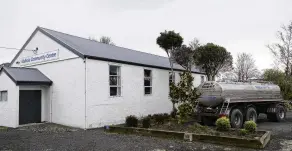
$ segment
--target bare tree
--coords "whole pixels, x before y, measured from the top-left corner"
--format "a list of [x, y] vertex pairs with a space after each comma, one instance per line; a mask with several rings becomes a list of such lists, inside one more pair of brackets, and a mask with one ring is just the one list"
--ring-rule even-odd
[[283, 25], [282, 24], [281, 30], [277, 32], [277, 37], [279, 40], [279, 42], [267, 46], [270, 50], [276, 59], [277, 60], [275, 61], [284, 66], [285, 70], [285, 76], [292, 75], [292, 66], [291, 62], [292, 54], [292, 21], [287, 26]]
[[88, 39], [93, 41], [97, 41], [98, 43], [98, 40], [97, 39], [93, 37], [89, 37]]
[[236, 63], [235, 64], [235, 72], [237, 75], [239, 81], [245, 81], [251, 78], [256, 77], [259, 75], [259, 71], [256, 66], [255, 64], [255, 60], [253, 59], [251, 54], [243, 53], [239, 53], [241, 54], [238, 54]]
[[114, 44], [111, 38], [106, 36], [102, 36], [98, 41], [97, 39], [93, 37], [89, 37], [88, 39], [94, 41], [96, 41], [102, 43], [113, 45], [115, 45], [115, 42]]
[[193, 50], [196, 50], [199, 46], [200, 48], [200, 43], [198, 39], [196, 38], [195, 38], [189, 43], [189, 47]]
[[102, 36], [99, 41], [99, 42], [112, 45], [115, 45], [110, 37], [104, 36]]

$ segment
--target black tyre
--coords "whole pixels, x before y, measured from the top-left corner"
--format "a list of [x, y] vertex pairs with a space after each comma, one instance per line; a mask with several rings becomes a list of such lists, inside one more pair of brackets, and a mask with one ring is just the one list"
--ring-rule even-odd
[[215, 119], [211, 117], [209, 117], [203, 116], [205, 117], [201, 117], [202, 124], [208, 126], [214, 126], [215, 124]]
[[276, 122], [280, 122], [285, 120], [286, 116], [286, 111], [284, 107], [279, 105], [279, 106], [276, 107], [276, 113], [269, 113], [267, 114], [267, 118], [271, 121]]
[[240, 109], [233, 109], [230, 116], [230, 123], [232, 128], [237, 128], [237, 129], [242, 127], [243, 123], [243, 115]]
[[256, 122], [258, 117], [258, 113], [257, 113], [255, 108], [253, 107], [249, 107], [247, 110], [245, 120], [248, 121], [252, 121]]

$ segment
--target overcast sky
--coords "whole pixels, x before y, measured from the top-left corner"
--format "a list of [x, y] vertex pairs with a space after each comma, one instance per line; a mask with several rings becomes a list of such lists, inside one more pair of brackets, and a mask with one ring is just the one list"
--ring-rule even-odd
[[[242, 52], [251, 53], [256, 60], [256, 65], [261, 69], [272, 67], [273, 59], [266, 45], [276, 40], [275, 34], [282, 24], [286, 24], [292, 20], [292, 0], [184, 0], [49, 0], [45, 1], [35, 0], [0, 0], [0, 46], [20, 48], [25, 42], [36, 27], [40, 26], [75, 35], [87, 38], [92, 37], [98, 38], [103, 35], [110, 36], [117, 45], [124, 47], [155, 54], [165, 56], [165, 52], [156, 45], [156, 39], [160, 32], [166, 30], [174, 30], [180, 33], [184, 38], [184, 43], [187, 44], [196, 36], [202, 43], [212, 42], [225, 47], [236, 58], [237, 53]], [[6, 50], [0, 48], [0, 63], [11, 61], [18, 50]]]

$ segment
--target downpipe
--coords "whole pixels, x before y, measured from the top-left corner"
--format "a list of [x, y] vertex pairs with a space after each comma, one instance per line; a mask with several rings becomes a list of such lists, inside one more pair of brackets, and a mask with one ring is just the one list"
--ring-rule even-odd
[[84, 123], [85, 121], [84, 125], [85, 123], [84, 127], [86, 131], [87, 127], [87, 65], [86, 58], [84, 58], [85, 70], [84, 68], [85, 74], [85, 79], [84, 77], [85, 82], [84, 80], [85, 88], [84, 87], [85, 91], [84, 94], [85, 96], [85, 119]]

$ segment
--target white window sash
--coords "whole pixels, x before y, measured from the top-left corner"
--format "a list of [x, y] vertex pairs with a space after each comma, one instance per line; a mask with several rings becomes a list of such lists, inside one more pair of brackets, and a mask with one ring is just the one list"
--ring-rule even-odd
[[[115, 76], [112, 75], [111, 74], [109, 78], [111, 78], [111, 77], [117, 77], [117, 84], [116, 85], [111, 85], [110, 81], [109, 81], [110, 86], [121, 86], [121, 76], [117, 76], [116, 74]], [[109, 80], [110, 80], [110, 79]]]
[[[146, 86], [145, 83], [144, 81], [144, 83], [144, 95], [148, 95], [152, 94], [152, 88], [153, 90], [152, 85], [152, 70], [147, 70], [150, 71], [150, 75], [149, 76], [145, 76], [145, 70], [146, 70], [148, 69], [144, 69], [144, 80], [145, 81], [145, 80], [149, 80], [150, 84], [150, 86]], [[150, 93], [148, 94], [145, 93], [145, 88], [150, 88]]]
[[[120, 66], [114, 65], [109, 65], [109, 70], [110, 70], [111, 66], [117, 67], [116, 70], [117, 75], [112, 75], [111, 76], [110, 71], [109, 71], [109, 92], [111, 88], [117, 88], [117, 92], [116, 95], [112, 95], [110, 94], [111, 97], [120, 96], [121, 96], [121, 77]], [[111, 85], [110, 79], [112, 78], [110, 77], [116, 77], [117, 81], [116, 80], [116, 85]]]

